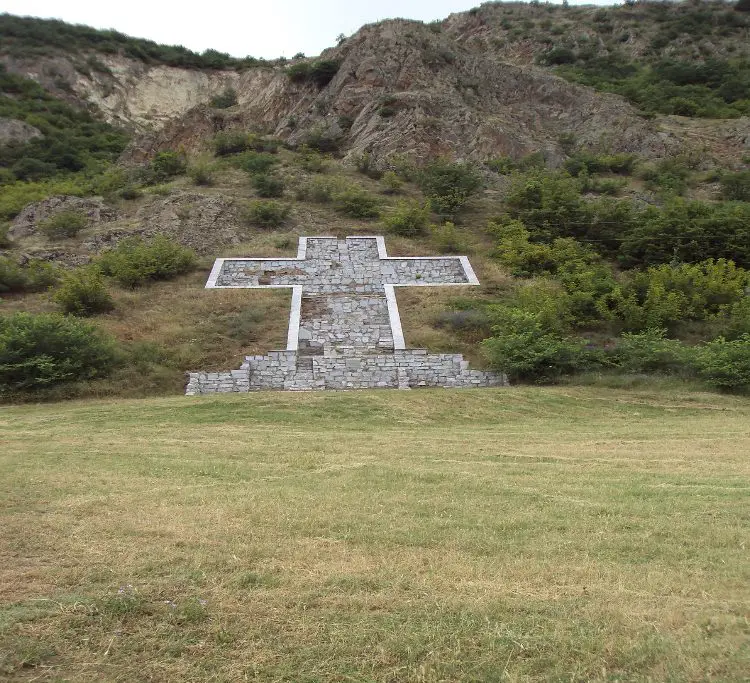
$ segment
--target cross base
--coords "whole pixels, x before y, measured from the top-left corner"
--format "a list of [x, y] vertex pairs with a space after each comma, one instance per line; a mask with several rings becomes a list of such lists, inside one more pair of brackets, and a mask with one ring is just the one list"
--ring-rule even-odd
[[267, 390], [288, 390], [292, 391], [390, 388], [405, 389], [420, 387], [489, 387], [506, 385], [506, 380], [503, 374], [471, 370], [461, 354], [429, 354], [425, 349], [405, 349], [382, 353], [363, 354], [360, 349], [353, 347], [349, 349], [339, 347], [333, 355], [304, 355], [297, 351], [271, 351], [267, 356], [247, 356], [240, 369], [227, 372], [207, 372], [189, 373], [186, 395]]

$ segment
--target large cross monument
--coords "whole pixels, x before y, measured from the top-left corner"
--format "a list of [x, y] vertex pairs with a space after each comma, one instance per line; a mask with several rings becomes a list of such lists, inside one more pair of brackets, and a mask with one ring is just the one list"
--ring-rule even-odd
[[297, 258], [281, 259], [217, 258], [207, 283], [206, 288], [292, 288], [292, 299], [286, 350], [269, 352], [268, 356], [248, 356], [239, 371], [190, 373], [186, 393], [242, 392], [265, 389], [295, 390], [433, 386], [454, 387], [503, 385], [503, 375], [470, 370], [460, 354], [428, 354], [424, 349], [406, 349], [394, 289], [400, 286], [454, 286], [479, 284], [466, 256], [390, 258], [386, 252], [384, 237], [347, 237], [344, 241], [331, 237], [300, 237]]

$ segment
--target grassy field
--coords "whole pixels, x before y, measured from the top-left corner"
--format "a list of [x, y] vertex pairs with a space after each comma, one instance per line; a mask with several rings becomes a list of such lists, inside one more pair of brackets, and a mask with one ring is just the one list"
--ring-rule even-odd
[[711, 394], [567, 387], [539, 389], [288, 394], [77, 402], [0, 408], [0, 679], [24, 681], [465, 681], [586, 680], [745, 681], [750, 667], [750, 564], [748, 560], [750, 401]]

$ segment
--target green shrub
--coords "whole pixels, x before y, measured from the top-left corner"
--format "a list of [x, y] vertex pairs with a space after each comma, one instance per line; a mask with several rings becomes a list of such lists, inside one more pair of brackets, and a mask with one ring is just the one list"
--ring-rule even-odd
[[96, 327], [86, 322], [56, 314], [32, 314], [21, 312], [0, 317], [0, 392], [37, 389], [62, 383], [91, 379], [108, 375], [116, 361], [115, 342], [105, 335]]
[[250, 148], [250, 137], [248, 133], [244, 132], [233, 131], [231, 132], [221, 132], [215, 135], [213, 142], [214, 153], [218, 156], [226, 156], [242, 152]]
[[53, 239], [73, 237], [88, 225], [88, 217], [75, 210], [62, 210], [39, 222], [37, 226], [41, 232]]
[[629, 154], [594, 155], [586, 152], [579, 152], [571, 158], [566, 161], [564, 167], [573, 176], [578, 176], [582, 173], [594, 174], [601, 173], [614, 173], [624, 175], [629, 175], [633, 171], [636, 161], [635, 155]]
[[685, 321], [696, 320], [708, 320], [718, 316], [738, 302], [744, 300], [746, 289], [750, 284], [750, 273], [738, 267], [731, 261], [709, 259], [697, 264], [687, 264], [654, 266], [642, 271], [630, 271], [622, 287], [611, 297], [612, 307], [624, 322], [627, 329], [636, 331], [651, 328], [667, 328], [674, 331], [675, 326]]
[[494, 254], [502, 264], [511, 270], [513, 276], [528, 277], [547, 274], [570, 273], [584, 269], [600, 261], [600, 257], [589, 247], [581, 244], [570, 238], [556, 238], [551, 244], [530, 242], [531, 233], [520, 220], [512, 220], [502, 223], [489, 222], [489, 230], [500, 238]]
[[669, 195], [680, 196], [686, 192], [690, 175], [690, 170], [681, 158], [670, 158], [659, 161], [656, 165], [643, 167], [638, 174], [646, 183], [648, 189]]
[[733, 200], [746, 202], [750, 202], [750, 170], [733, 173], [729, 173], [723, 174], [720, 181], [721, 185], [722, 197], [728, 200]]
[[622, 243], [616, 255], [624, 266], [648, 265], [673, 261], [695, 262], [710, 258], [720, 258], [731, 259], [740, 266], [750, 267], [750, 203], [712, 203], [675, 198], [665, 202], [663, 207], [648, 207], [637, 215], [637, 219], [630, 229], [623, 230]]
[[381, 182], [383, 186], [383, 192], [386, 194], [396, 194], [400, 193], [403, 185], [403, 181], [399, 177], [394, 171], [390, 170], [384, 173], [381, 179]]
[[300, 167], [309, 172], [318, 173], [324, 172], [327, 164], [324, 156], [319, 152], [306, 145], [301, 145], [297, 151], [299, 155], [296, 160]]
[[62, 309], [64, 313], [80, 316], [88, 316], [109, 311], [114, 308], [114, 302], [107, 290], [99, 269], [89, 267], [77, 269], [64, 275], [61, 282], [53, 294], [53, 299]]
[[541, 55], [539, 59], [541, 64], [550, 65], [570, 64], [575, 62], [577, 58], [576, 54], [570, 48], [563, 46], [556, 46]]
[[355, 165], [358, 171], [363, 174], [374, 179], [379, 179], [383, 173], [375, 164], [373, 157], [369, 152], [365, 152], [354, 158]]
[[144, 172], [144, 180], [149, 184], [163, 183], [173, 177], [180, 175], [185, 174], [187, 170], [187, 159], [183, 153], [171, 151], [163, 151], [156, 154]]
[[749, 294], [726, 309], [725, 316], [720, 329], [722, 336], [728, 339], [733, 340], [747, 334], [750, 334], [750, 292]]
[[278, 163], [278, 159], [271, 154], [263, 152], [258, 152], [250, 150], [237, 155], [232, 160], [233, 165], [243, 170], [251, 175], [260, 174], [266, 174], [272, 167]]
[[135, 287], [150, 281], [171, 279], [194, 268], [197, 261], [195, 253], [164, 236], [158, 235], [148, 242], [135, 238], [123, 240], [115, 248], [105, 252], [98, 258], [98, 264], [104, 274], [110, 276], [123, 287]]
[[585, 344], [583, 340], [562, 337], [546, 328], [535, 314], [514, 308], [497, 306], [492, 309], [493, 322], [493, 336], [483, 342], [483, 347], [493, 367], [506, 373], [511, 381], [532, 381], [541, 383], [554, 381], [561, 376], [585, 369], [590, 366], [591, 362], [585, 350]]
[[198, 162], [188, 167], [188, 174], [195, 185], [202, 186], [212, 186], [214, 182], [214, 167], [210, 164], [202, 162]]
[[603, 195], [609, 195], [614, 196], [619, 194], [621, 190], [625, 187], [626, 183], [625, 179], [605, 178], [593, 177], [582, 174], [579, 177], [582, 182], [581, 191], [591, 193]]
[[296, 195], [298, 199], [308, 199], [315, 202], [322, 203], [328, 203], [333, 201], [334, 195], [348, 186], [340, 178], [317, 177], [313, 177], [307, 182], [297, 188]]
[[278, 227], [283, 224], [290, 214], [290, 208], [289, 206], [273, 200], [256, 200], [249, 202], [243, 213], [244, 219], [251, 224], [266, 228]]
[[357, 185], [348, 185], [333, 193], [332, 198], [335, 212], [348, 217], [363, 219], [376, 218], [380, 215], [380, 211], [378, 198]]
[[249, 139], [249, 148], [254, 151], [259, 152], [263, 152], [273, 154], [277, 154], [282, 142], [277, 138], [266, 136], [251, 135]]
[[6, 257], [0, 257], [0, 293], [13, 292], [18, 292], [27, 290], [29, 280], [25, 269], [13, 259]]
[[501, 175], [508, 175], [517, 169], [515, 162], [510, 156], [501, 156], [489, 160], [485, 163], [489, 169]]
[[127, 200], [133, 200], [140, 197], [144, 194], [141, 189], [134, 185], [129, 185], [122, 188], [118, 193], [121, 198]]
[[[0, 145], [0, 167], [6, 170], [3, 185], [7, 185], [10, 178], [7, 173], [8, 168], [16, 180], [37, 181], [64, 176], [70, 177], [99, 172], [116, 160], [128, 141], [128, 135], [109, 124], [98, 120], [84, 108], [75, 107], [51, 95], [39, 84], [22, 76], [8, 73], [3, 67], [0, 71], [0, 117], [23, 121], [41, 130], [44, 136], [34, 138], [23, 144]], [[7, 47], [9, 36], [3, 33], [3, 46]], [[0, 21], [5, 22], [8, 16], [4, 14]]]
[[511, 217], [521, 220], [528, 230], [538, 239], [549, 239], [559, 236], [578, 236], [586, 232], [585, 227], [591, 222], [590, 209], [580, 194], [580, 182], [565, 173], [546, 171], [538, 171], [527, 174], [515, 176], [505, 201], [506, 207]]
[[223, 92], [213, 97], [210, 101], [210, 105], [215, 108], [224, 109], [231, 107], [237, 104], [237, 93], [232, 87], [227, 87]]
[[683, 345], [680, 341], [666, 338], [666, 330], [652, 328], [637, 334], [623, 334], [611, 356], [613, 365], [625, 372], [632, 373], [650, 373], [685, 374], [689, 369], [692, 348]]
[[287, 77], [294, 83], [303, 83], [309, 80], [310, 76], [310, 63], [306, 62], [299, 62], [288, 67], [286, 70]]
[[750, 334], [746, 334], [736, 339], [729, 341], [722, 337], [707, 343], [697, 348], [694, 362], [694, 366], [699, 376], [713, 385], [722, 389], [739, 390], [745, 391], [750, 390]]
[[302, 144], [321, 153], [337, 153], [344, 138], [340, 133], [322, 126], [317, 126], [309, 131], [306, 135]]
[[283, 179], [267, 174], [258, 174], [253, 177], [253, 185], [259, 197], [266, 198], [271, 198], [280, 197], [283, 195], [285, 184]]
[[9, 235], [9, 229], [10, 227], [8, 223], [0, 223], [0, 248], [6, 248], [10, 246], [11, 242]]
[[310, 63], [306, 62], [300, 62], [289, 67], [286, 72], [288, 77], [292, 82], [299, 83], [310, 82], [314, 83], [319, 87], [323, 87], [331, 81], [338, 71], [340, 63], [334, 60], [316, 60]]
[[442, 216], [451, 216], [466, 204], [469, 198], [481, 188], [482, 184], [481, 176], [473, 166], [467, 163], [452, 162], [445, 159], [439, 159], [422, 168], [418, 177], [419, 186], [430, 201], [433, 209]]
[[392, 213], [383, 219], [384, 226], [389, 231], [403, 237], [415, 237], [425, 234], [429, 225], [430, 219], [430, 211], [428, 203], [421, 204], [416, 202], [412, 202], [400, 201]]
[[440, 253], [449, 254], [456, 254], [465, 251], [465, 244], [454, 223], [448, 221], [441, 225], [433, 227], [433, 238]]

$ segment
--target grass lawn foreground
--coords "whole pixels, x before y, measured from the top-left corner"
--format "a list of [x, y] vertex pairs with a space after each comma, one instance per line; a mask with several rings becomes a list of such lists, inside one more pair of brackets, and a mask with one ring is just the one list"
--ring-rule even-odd
[[527, 388], [515, 389], [289, 393], [89, 401], [0, 407], [0, 679], [15, 681], [578, 681], [739, 681], [750, 672], [748, 521], [750, 514], [750, 400], [674, 389]]

